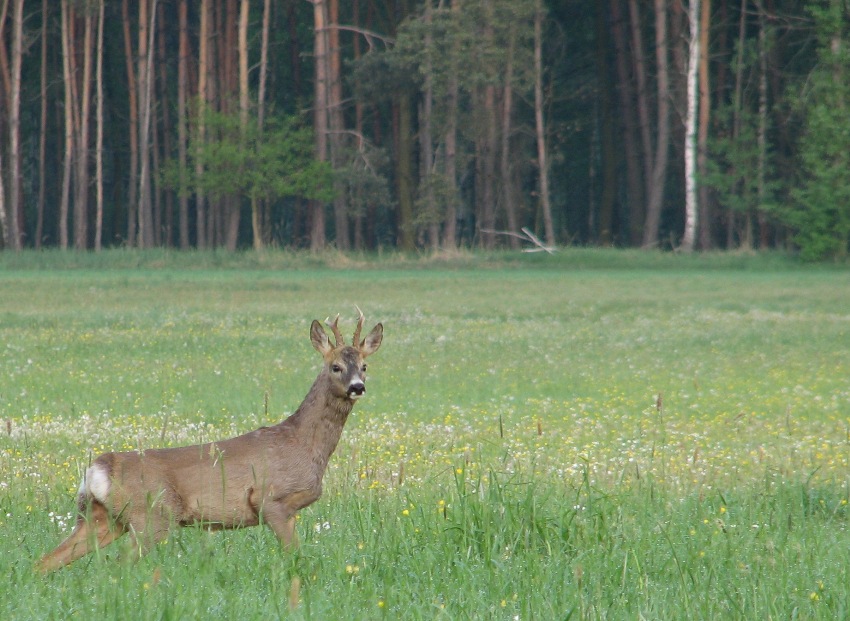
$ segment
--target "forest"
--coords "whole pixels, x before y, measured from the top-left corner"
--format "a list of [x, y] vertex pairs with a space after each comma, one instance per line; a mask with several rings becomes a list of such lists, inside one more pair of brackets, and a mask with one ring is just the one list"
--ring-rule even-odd
[[3, 249], [136, 247], [215, 248], [286, 248], [423, 251], [497, 247], [589, 245], [692, 250], [779, 248], [812, 260], [844, 258], [850, 246], [850, 73], [848, 0], [367, 0], [0, 0], [0, 225]]

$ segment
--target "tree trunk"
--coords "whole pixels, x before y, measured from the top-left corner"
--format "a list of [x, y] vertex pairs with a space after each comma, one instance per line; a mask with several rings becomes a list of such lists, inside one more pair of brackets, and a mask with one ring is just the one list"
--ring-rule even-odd
[[[479, 90], [477, 115], [484, 129], [476, 131], [476, 214], [481, 246], [488, 250], [495, 247], [495, 240], [496, 162], [498, 150], [498, 125], [497, 121], [495, 75], [488, 75], [495, 71], [490, 67], [481, 67], [488, 82]], [[483, 38], [486, 46], [495, 47], [495, 28], [493, 10], [493, 0], [483, 0], [484, 17]]]
[[[170, 116], [172, 108], [169, 98], [169, 78], [168, 69], [170, 65], [167, 47], [168, 25], [165, 12], [167, 6], [160, 2], [157, 7], [157, 61], [154, 66], [158, 77], [158, 94], [155, 98], [155, 109], [160, 111], [160, 115], [154, 115], [154, 119], [161, 119], [155, 124], [154, 137], [161, 135], [161, 145], [156, 147], [153, 168], [154, 190], [156, 198], [155, 205], [159, 205], [164, 202], [164, 214], [159, 207], [155, 212], [159, 217], [155, 231], [155, 237], [158, 244], [170, 247], [174, 246], [174, 192], [163, 189], [160, 161], [169, 159], [172, 154], [173, 127]], [[157, 125], [161, 128], [159, 132], [155, 129]]]
[[[506, 58], [502, 104], [500, 158], [501, 196], [507, 222], [507, 229], [512, 232], [518, 232], [519, 228], [512, 172], [511, 167], [511, 159], [510, 140], [512, 132], [513, 102], [513, 81], [515, 54], [516, 32], [515, 24], [510, 24], [509, 29], [509, 39]], [[509, 242], [512, 249], [519, 249], [520, 245], [518, 237], [509, 236]]]
[[38, 167], [39, 171], [39, 184], [34, 245], [36, 249], [40, 249], [42, 244], [46, 196], [46, 155], [47, 117], [48, 102], [47, 95], [47, 50], [48, 0], [42, 0], [41, 60], [40, 77], [40, 106], [39, 159]]
[[122, 15], [126, 72], [128, 83], [128, 93], [129, 115], [128, 123], [129, 135], [129, 181], [127, 199], [127, 245], [131, 247], [135, 246], [137, 239], [136, 226], [137, 222], [138, 162], [139, 155], [138, 132], [138, 100], [134, 56], [128, 0], [122, 0]]
[[[248, 52], [247, 37], [250, 5], [250, 0], [241, 0], [238, 18], [237, 33], [238, 73], [239, 107], [240, 130], [243, 149], [247, 149], [247, 138], [250, 102], [248, 84]], [[235, 250], [238, 242], [238, 231], [241, 197], [232, 197], [233, 204], [231, 206], [226, 245], [229, 250]], [[250, 197], [253, 206], [256, 197]], [[255, 249], [257, 245], [256, 238], [254, 244]]]
[[[2, 234], [2, 243], [0, 243], [0, 248], [4, 247], [12, 247], [11, 231], [9, 222], [10, 218], [7, 214], [7, 207], [3, 163], [3, 153], [5, 149], [0, 145], [0, 234]], [[0, 40], [0, 76], [3, 82], [3, 90], [0, 102], [11, 99], [12, 81], [8, 64], [8, 60], [6, 57], [5, 40]], [[4, 32], [8, 2], [4, 0], [0, 7], [0, 33]]]
[[[11, 233], [7, 208], [3, 163], [3, 154], [4, 148], [0, 145], [0, 234], [2, 234], [2, 243], [0, 247], [12, 247]], [[0, 75], [3, 81], [3, 96], [0, 100], [1, 103], [3, 99], [11, 99], [11, 77], [8, 70], [8, 64], [5, 54], [5, 39], [0, 42]], [[0, 33], [2, 33], [5, 27], [6, 12], [9, 4], [4, 0], [0, 8]]]
[[8, 220], [6, 214], [4, 173], [3, 166], [2, 149], [0, 149], [0, 235], [2, 238], [3, 242], [0, 246], [6, 245], [8, 246], [10, 242], [9, 237], [9, 233]]
[[[165, 70], [165, 62], [161, 66], [155, 63], [149, 69], [149, 76], [151, 93], [150, 136], [150, 142], [149, 174], [151, 189], [152, 215], [152, 246], [158, 246], [163, 244], [163, 235], [167, 233], [167, 215], [163, 211], [163, 196], [160, 184], [160, 179], [157, 173], [160, 169], [160, 157], [161, 149], [165, 147], [160, 142], [164, 140], [163, 129], [165, 122], [154, 110], [158, 110], [164, 113], [167, 108], [167, 101], [157, 101], [157, 68]], [[150, 54], [153, 58], [155, 45], [155, 30], [152, 30], [151, 43], [154, 47], [150, 50]]]
[[697, 145], [696, 139], [697, 127], [698, 68], [701, 51], [700, 46], [700, 9], [699, 0], [690, 0], [688, 8], [688, 16], [690, 29], [689, 46], [689, 55], [687, 67], [687, 95], [685, 144], [684, 148], [685, 166], [685, 225], [682, 246], [683, 252], [692, 252], [695, 246], [698, 221], [698, 198], [696, 186], [696, 173]]
[[617, 193], [617, 180], [618, 146], [614, 134], [615, 121], [612, 83], [607, 55], [609, 47], [608, 37], [607, 8], [602, 2], [596, 5], [596, 59], [598, 83], [599, 128], [602, 166], [601, 193], [598, 214], [598, 243], [605, 246], [612, 245], [614, 238], [614, 212]]
[[415, 235], [413, 217], [413, 167], [412, 162], [414, 154], [411, 103], [411, 98], [408, 94], [404, 93], [397, 96], [396, 101], [397, 119], [395, 135], [396, 153], [396, 178], [398, 202], [398, 229], [399, 249], [406, 251], [412, 251], [415, 247]]
[[439, 219], [435, 202], [433, 182], [434, 158], [432, 127], [433, 99], [433, 68], [430, 62], [431, 55], [433, 51], [433, 37], [430, 29], [432, 22], [433, 12], [431, 0], [426, 0], [423, 18], [426, 25], [426, 32], [424, 40], [424, 70], [424, 82], [422, 92], [422, 100], [419, 108], [420, 126], [420, 187], [424, 192], [424, 205], [426, 220], [428, 227], [428, 241], [432, 250], [437, 251], [439, 247]]
[[[196, 184], [200, 181], [204, 173], [202, 161], [203, 146], [206, 139], [206, 127], [205, 118], [209, 95], [208, 88], [210, 20], [210, 0], [202, 0], [200, 11], [198, 82], [196, 158], [195, 167]], [[198, 184], [195, 194], [196, 198], [196, 244], [199, 249], [207, 248], [207, 218], [204, 192]]]
[[[642, 28], [638, 0], [628, 0], [631, 36], [633, 51], [635, 80], [637, 85], [636, 102], [643, 157], [642, 158], [644, 177], [644, 197], [648, 195], [652, 182], [653, 143], [651, 133], [649, 93], [647, 83], [647, 63], [643, 47]], [[641, 230], [645, 231], [645, 221], [640, 222]], [[645, 219], [646, 213], [646, 205], [641, 209]]]
[[[210, 6], [207, 68], [207, 96], [206, 109], [210, 111], [227, 112], [226, 52], [227, 46], [225, 40], [225, 0], [214, 0]], [[220, 246], [222, 242], [223, 220], [223, 212], [225, 208], [225, 198], [217, 195], [210, 195], [207, 202], [206, 236], [207, 246], [213, 248]], [[206, 128], [208, 135], [204, 138], [213, 141], [217, 138], [213, 133], [213, 128]]]
[[[328, 112], [330, 132], [329, 137], [330, 157], [334, 169], [338, 170], [344, 165], [343, 140], [344, 126], [342, 98], [341, 64], [339, 26], [339, 0], [328, 0], [327, 47]], [[335, 238], [337, 249], [348, 250], [350, 246], [349, 224], [345, 196], [342, 188], [336, 183], [336, 194], [333, 202], [335, 221]]]
[[139, 0], [138, 76], [138, 82], [140, 94], [140, 109], [139, 152], [140, 158], [138, 224], [139, 233], [138, 244], [140, 248], [151, 248], [154, 244], [154, 234], [150, 166], [151, 155], [150, 150], [152, 105], [153, 38], [155, 30], [156, 0], [151, 0], [152, 4], [148, 7], [148, 0]]
[[[705, 179], [708, 173], [708, 133], [711, 102], [711, 95], [709, 87], [709, 33], [711, 9], [711, 0], [701, 0], [700, 35], [699, 90], [698, 132], [697, 141], [697, 175], [699, 179]], [[711, 215], [708, 186], [701, 182], [698, 186], [698, 201], [699, 207], [698, 218], [699, 224], [698, 231], [699, 247], [703, 250], [709, 250], [712, 244]]]
[[[353, 214], [353, 246], [355, 250], [361, 250], [365, 247], [364, 232], [364, 223], [363, 204], [362, 197], [358, 195], [356, 203], [358, 207]], [[355, 112], [355, 131], [360, 138], [364, 137], [364, 103], [357, 97], [354, 104]], [[361, 58], [361, 40], [359, 36], [355, 36], [353, 40], [353, 49], [354, 63], [358, 64]], [[359, 27], [360, 8], [359, 0], [353, 0], [352, 5], [352, 13], [354, 20], [354, 26]], [[359, 78], [355, 77], [355, 82], [354, 91], [359, 93], [360, 87]], [[359, 189], [357, 191], [359, 195]]]
[[104, 209], [103, 149], [104, 135], [103, 94], [103, 54], [105, 7], [105, 0], [99, 0], [98, 7], [96, 67], [96, 145], [95, 149], [96, 179], [96, 195], [95, 240], [94, 245], [95, 251], [100, 251], [102, 247], [102, 236]]
[[554, 246], [556, 242], [550, 202], [548, 178], [548, 166], [546, 148], [543, 109], [544, 105], [543, 94], [542, 40], [544, 11], [542, 0], [536, 0], [536, 7], [534, 29], [534, 66], [535, 76], [534, 83], [535, 105], [535, 121], [539, 175], [540, 204], [542, 209], [546, 242], [548, 246]]
[[83, 66], [82, 82], [80, 86], [79, 107], [77, 114], [77, 130], [76, 177], [74, 211], [74, 241], [76, 249], [86, 249], [88, 245], [89, 197], [89, 164], [90, 114], [92, 78], [93, 19], [87, 12], [84, 16]]
[[697, 101], [699, 94], [697, 77], [700, 55], [700, 27], [699, 23], [700, 13], [699, 0], [690, 0], [688, 7], [688, 22], [690, 26], [690, 37], [688, 41], [688, 50], [687, 103], [685, 115], [685, 231], [682, 241], [682, 250], [686, 252], [693, 252], [696, 241], [696, 235], [699, 211], [699, 204], [697, 200], [696, 166], [697, 154]]
[[177, 108], [178, 156], [178, 164], [179, 186], [178, 194], [179, 206], [179, 243], [181, 249], [188, 249], [190, 244], [189, 237], [189, 209], [188, 184], [188, 130], [187, 126], [188, 116], [188, 63], [189, 51], [188, 28], [188, 0], [180, 0], [178, 7], [178, 26], [179, 30], [178, 49]]
[[[220, 103], [222, 112], [231, 112], [239, 94], [239, 75], [238, 64], [239, 46], [238, 42], [240, 17], [241, 13], [237, 0], [227, 0], [225, 20], [223, 25], [225, 33], [224, 38], [224, 48], [222, 52], [224, 56], [222, 97]], [[226, 249], [232, 251], [236, 249], [238, 242], [241, 207], [241, 196], [235, 195], [229, 195], [224, 199], [223, 226], [223, 241]]]
[[[316, 140], [316, 157], [319, 162], [328, 162], [328, 97], [327, 56], [328, 52], [326, 8], [324, 0], [312, 0], [314, 7], [314, 41], [315, 85], [314, 116]], [[325, 242], [324, 203], [314, 199], [311, 227], [311, 240], [310, 245], [312, 251], [324, 250]]]
[[8, 234], [9, 247], [14, 250], [20, 250], [22, 246], [22, 190], [21, 186], [22, 162], [20, 123], [22, 46], [23, 16], [23, 0], [14, 0], [13, 19], [11, 89], [11, 96], [9, 118], [10, 189], [9, 187]]
[[[747, 22], [746, 18], [747, 0], [741, 0], [737, 53], [735, 77], [735, 88], [733, 96], [733, 125], [732, 132], [733, 142], [737, 142], [740, 138], [742, 127], [744, 48]], [[734, 244], [735, 223], [737, 218], [737, 213], [729, 208], [727, 216], [727, 238], [726, 243], [727, 249], [731, 249]], [[747, 241], [742, 243], [750, 244], [748, 237]]]
[[496, 160], [498, 149], [498, 136], [495, 85], [486, 85], [481, 94], [479, 112], [484, 124], [484, 132], [479, 136], [476, 156], [478, 160], [477, 173], [481, 176], [476, 191], [477, 197], [477, 209], [482, 247], [489, 250], [495, 248], [495, 208]]
[[[458, 88], [458, 68], [455, 60], [459, 53], [459, 44], [455, 40], [451, 54], [452, 62], [449, 69], [447, 101], [446, 108], [446, 129], [444, 137], [445, 151], [445, 158], [444, 171], [447, 188], [447, 201], [443, 234], [443, 247], [450, 250], [457, 248], [457, 210], [458, 199], [456, 162], [457, 142]], [[462, 0], [452, 0], [451, 7], [454, 19], [458, 19], [460, 15]]]
[[660, 216], [663, 203], [668, 158], [670, 126], [669, 109], [670, 88], [669, 87], [667, 33], [666, 20], [667, 2], [663, 0], [654, 0], [655, 12], [656, 59], [657, 81], [657, 140], [653, 163], [651, 183], [648, 190], [647, 220], [644, 231], [643, 248], [654, 248], [658, 246]]
[[[257, 120], [258, 140], [262, 142], [263, 136], [268, 59], [268, 50], [270, 23], [271, 0], [264, 0], [261, 33], [261, 54], [259, 68], [259, 78], [257, 104]], [[254, 243], [254, 248], [260, 251], [269, 241], [268, 224], [266, 214], [266, 206], [264, 197], [253, 197], [251, 206], [252, 214], [252, 223]]]
[[70, 193], [74, 151], [74, 134], [73, 109], [76, 103], [73, 96], [72, 77], [70, 66], [70, 57], [72, 52], [69, 22], [71, 18], [69, 6], [69, 0], [61, 0], [61, 22], [64, 98], [64, 122], [65, 136], [64, 141], [65, 151], [64, 156], [62, 190], [59, 213], [59, 236], [60, 248], [64, 250], [68, 248], [69, 240], [68, 220], [70, 203]]
[[759, 236], [759, 248], [765, 248], [768, 242], [767, 234], [766, 197], [767, 140], [768, 95], [767, 36], [767, 23], [761, 2], [757, 2], [759, 13], [759, 33], [758, 37], [759, 59], [759, 93], [757, 139], [758, 152], [757, 173], [757, 185]]
[[611, 0], [610, 5], [611, 9], [612, 33], [615, 47], [618, 90], [620, 102], [620, 115], [623, 120], [623, 143], [626, 167], [626, 176], [628, 192], [627, 202], [629, 226], [628, 234], [630, 245], [640, 245], [645, 215], [645, 198], [642, 171], [642, 162], [638, 145], [638, 125], [635, 112], [636, 102], [635, 91], [629, 68], [629, 47], [621, 4], [623, 0]]

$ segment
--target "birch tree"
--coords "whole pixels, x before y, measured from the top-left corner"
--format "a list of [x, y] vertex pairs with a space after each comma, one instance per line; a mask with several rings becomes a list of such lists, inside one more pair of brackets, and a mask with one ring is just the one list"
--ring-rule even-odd
[[696, 136], [697, 130], [698, 69], [700, 53], [700, 29], [699, 25], [700, 11], [699, 0], [690, 0], [688, 8], [688, 16], [690, 32], [689, 43], [689, 53], [687, 69], [687, 94], [685, 144], [684, 148], [685, 164], [685, 225], [682, 243], [682, 251], [689, 252], [694, 250], [698, 217], [698, 200], [696, 185], [696, 170], [697, 148]]

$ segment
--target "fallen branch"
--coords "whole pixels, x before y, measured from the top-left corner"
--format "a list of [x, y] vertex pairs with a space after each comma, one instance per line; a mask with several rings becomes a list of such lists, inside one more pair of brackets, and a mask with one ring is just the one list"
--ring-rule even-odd
[[487, 229], [479, 229], [484, 233], [490, 233], [500, 235], [505, 235], [514, 237], [533, 244], [537, 247], [531, 248], [524, 248], [521, 252], [539, 252], [544, 251], [553, 255], [557, 248], [545, 245], [537, 236], [526, 227], [521, 228], [522, 233], [518, 233], [510, 231], [499, 231]]

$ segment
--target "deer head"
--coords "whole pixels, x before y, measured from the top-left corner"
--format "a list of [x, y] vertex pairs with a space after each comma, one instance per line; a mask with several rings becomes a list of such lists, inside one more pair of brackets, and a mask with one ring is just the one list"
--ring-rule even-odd
[[383, 328], [381, 323], [377, 324], [361, 342], [360, 336], [364, 320], [363, 312], [358, 308], [359, 317], [351, 345], [346, 345], [338, 326], [339, 314], [332, 323], [326, 319], [326, 323], [331, 329], [336, 341], [333, 345], [319, 322], [314, 320], [311, 326], [311, 343], [323, 355], [325, 366], [324, 372], [328, 374], [332, 393], [335, 397], [356, 400], [365, 393], [365, 375], [366, 369], [365, 358], [377, 351], [381, 343]]

